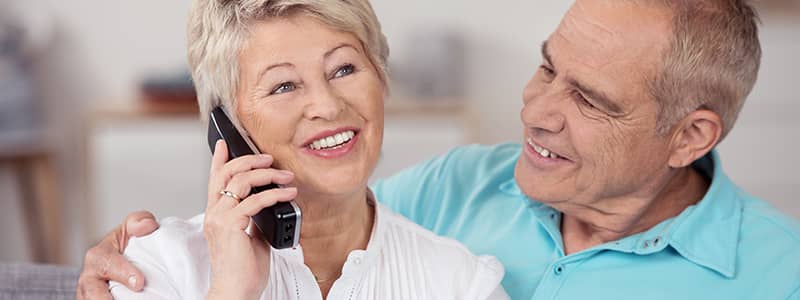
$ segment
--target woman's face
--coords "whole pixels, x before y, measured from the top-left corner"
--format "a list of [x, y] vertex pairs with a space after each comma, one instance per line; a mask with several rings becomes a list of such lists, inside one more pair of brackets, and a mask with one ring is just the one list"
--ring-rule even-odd
[[384, 125], [383, 108], [384, 86], [379, 77], [376, 68], [370, 61], [360, 41], [352, 34], [335, 30], [311, 17], [300, 14], [294, 16], [258, 22], [251, 26], [250, 36], [239, 57], [240, 75], [235, 111], [243, 126], [260, 150], [273, 156], [275, 160], [274, 167], [295, 172], [294, 185], [299, 187], [300, 193], [331, 195], [346, 195], [364, 188], [380, 154]]

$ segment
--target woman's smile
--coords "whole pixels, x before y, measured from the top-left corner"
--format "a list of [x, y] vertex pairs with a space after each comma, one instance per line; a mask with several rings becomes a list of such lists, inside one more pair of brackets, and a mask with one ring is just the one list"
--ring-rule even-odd
[[321, 132], [308, 140], [303, 146], [303, 152], [308, 154], [327, 159], [333, 159], [342, 157], [350, 153], [354, 146], [358, 141], [360, 136], [359, 134], [360, 130], [352, 127], [343, 127], [332, 130], [328, 130]]

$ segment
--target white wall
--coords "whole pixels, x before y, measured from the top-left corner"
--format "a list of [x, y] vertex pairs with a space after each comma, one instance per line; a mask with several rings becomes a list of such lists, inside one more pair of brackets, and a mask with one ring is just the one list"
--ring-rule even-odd
[[[84, 174], [83, 160], [86, 110], [99, 103], [132, 100], [139, 77], [159, 71], [171, 70], [184, 65], [185, 21], [189, 0], [153, 0], [119, 1], [85, 0], [75, 1], [33, 0], [29, 2], [44, 6], [55, 18], [57, 40], [39, 66], [38, 73], [47, 84], [40, 90], [50, 107], [48, 113], [53, 143], [60, 147], [59, 164], [65, 180], [62, 184], [67, 209], [65, 218], [70, 262], [79, 264], [84, 249], [90, 242], [81, 221], [86, 217], [86, 183], [77, 174]], [[522, 88], [539, 63], [538, 46], [556, 26], [570, 1], [374, 0], [373, 5], [383, 24], [395, 57], [402, 57], [412, 46], [407, 41], [413, 31], [446, 27], [463, 33], [467, 38], [468, 70], [467, 74], [468, 100], [481, 117], [478, 136], [485, 144], [518, 139], [521, 131], [518, 119]], [[796, 70], [800, 70], [800, 61], [796, 56], [800, 51], [800, 23], [773, 19], [767, 14], [762, 36], [765, 54], [761, 78], [734, 132], [721, 147], [725, 167], [732, 177], [753, 193], [766, 197], [794, 216], [800, 216], [800, 204], [792, 198], [794, 190], [800, 183], [795, 171], [800, 167], [800, 162], [792, 150], [797, 148], [800, 124], [795, 116], [800, 110], [800, 102], [795, 98]], [[0, 219], [14, 213], [8, 194], [3, 192]], [[0, 178], [0, 190], [6, 191], [13, 188], [13, 181], [4, 176]], [[0, 237], [6, 238], [6, 232], [0, 232]]]
[[539, 62], [539, 46], [557, 26], [562, 15], [568, 9], [570, 1], [470, 1], [448, 0], [426, 1], [402, 1], [380, 0], [372, 2], [391, 46], [393, 58], [404, 58], [409, 49], [415, 47], [407, 42], [417, 31], [447, 29], [459, 32], [466, 37], [467, 76], [466, 81], [468, 99], [481, 118], [479, 137], [483, 142], [492, 143], [510, 140], [517, 140], [521, 133], [518, 116], [521, 103], [522, 88], [532, 75]]
[[800, 146], [800, 104], [796, 91], [798, 83], [797, 70], [800, 70], [800, 60], [797, 56], [800, 51], [800, 18], [771, 18], [767, 15], [764, 20], [761, 36], [764, 54], [759, 79], [752, 93], [748, 99], [737, 123], [731, 134], [719, 147], [725, 169], [734, 180], [742, 185], [744, 189], [753, 194], [769, 200], [778, 207], [795, 216], [800, 218], [800, 201], [795, 194], [800, 188], [800, 157], [795, 152]]

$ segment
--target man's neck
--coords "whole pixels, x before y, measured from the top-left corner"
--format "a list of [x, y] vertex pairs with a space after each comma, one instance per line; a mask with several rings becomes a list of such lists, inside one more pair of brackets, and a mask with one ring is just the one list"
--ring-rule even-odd
[[[631, 196], [624, 199], [613, 199], [614, 205], [623, 209], [612, 210], [596, 209], [584, 207], [579, 207], [564, 209], [561, 227], [565, 255], [576, 253], [607, 242], [621, 239], [628, 236], [643, 232], [655, 226], [663, 221], [678, 215], [689, 206], [697, 203], [703, 198], [709, 186], [709, 181], [696, 170], [691, 167], [687, 167], [676, 171], [667, 182], [650, 194], [656, 196], [652, 197]], [[598, 204], [603, 205], [601, 200]]]
[[339, 277], [342, 268], [350, 252], [357, 249], [366, 249], [372, 230], [374, 220], [375, 206], [367, 201], [367, 189], [352, 195], [336, 199], [324, 198], [318, 195], [298, 195], [297, 201], [303, 214], [303, 221], [301, 228], [300, 242], [303, 250], [304, 262], [311, 270], [317, 279], [325, 295], [335, 279]]

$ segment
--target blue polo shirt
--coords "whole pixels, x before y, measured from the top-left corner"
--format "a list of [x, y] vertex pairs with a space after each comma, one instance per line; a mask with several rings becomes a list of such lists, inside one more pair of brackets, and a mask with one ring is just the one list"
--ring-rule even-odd
[[495, 255], [506, 267], [503, 285], [513, 299], [800, 299], [800, 223], [781, 213], [767, 203], [745, 193], [729, 180], [723, 172], [717, 154], [713, 153], [697, 161], [693, 166], [713, 180], [704, 198], [675, 217], [664, 221], [647, 231], [568, 255], [564, 255], [560, 226], [561, 213], [524, 195], [513, 178], [515, 163], [521, 151], [520, 144], [503, 144], [495, 146], [468, 146], [455, 149], [445, 155], [407, 169], [392, 177], [376, 183], [373, 188], [377, 198], [392, 209], [438, 234], [459, 240], [477, 254]]

